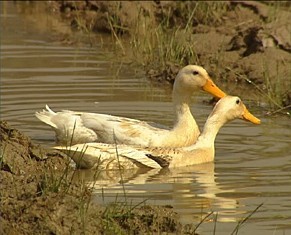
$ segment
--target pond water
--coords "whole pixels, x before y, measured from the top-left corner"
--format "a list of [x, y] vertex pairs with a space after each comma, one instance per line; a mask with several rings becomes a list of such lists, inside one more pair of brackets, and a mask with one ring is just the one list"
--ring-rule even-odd
[[[87, 180], [88, 184], [95, 188], [95, 196], [93, 200], [100, 203], [106, 203], [125, 200], [134, 205], [141, 202], [146, 204], [161, 205], [172, 205], [174, 210], [179, 213], [182, 222], [196, 224], [209, 213], [214, 212], [198, 229], [199, 234], [212, 234], [216, 225], [216, 234], [230, 234], [238, 223], [254, 211], [259, 205], [263, 204], [239, 230], [239, 234], [291, 234], [291, 157], [290, 146], [291, 142], [290, 119], [283, 117], [265, 117], [256, 107], [250, 107], [251, 112], [263, 120], [261, 125], [254, 125], [238, 120], [231, 122], [221, 129], [216, 140], [216, 153], [215, 162], [191, 167], [169, 170], [138, 170], [126, 172], [121, 176], [118, 171], [100, 173], [95, 182], [91, 181], [95, 172], [89, 171], [79, 171], [78, 177]], [[18, 128], [37, 142], [49, 146], [54, 145], [54, 132], [34, 117], [34, 113], [49, 104], [53, 110], [69, 109], [78, 111], [97, 112], [131, 117], [171, 126], [173, 118], [170, 93], [161, 87], [156, 87], [146, 80], [143, 70], [127, 62], [122, 58], [117, 59], [111, 44], [96, 44], [92, 47], [86, 46], [67, 46], [49, 39], [48, 33], [52, 26], [49, 20], [44, 20], [42, 25], [45, 29], [41, 30], [33, 25], [28, 17], [29, 13], [6, 2], [6, 6], [1, 11], [1, 119], [6, 120], [14, 127]], [[202, 102], [210, 97], [205, 94], [199, 93], [194, 97], [192, 109], [201, 128], [212, 107]]]

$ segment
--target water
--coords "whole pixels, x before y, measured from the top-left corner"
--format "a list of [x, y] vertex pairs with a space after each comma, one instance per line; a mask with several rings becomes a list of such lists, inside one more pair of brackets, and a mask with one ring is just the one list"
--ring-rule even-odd
[[[88, 184], [95, 187], [95, 201], [101, 203], [125, 200], [124, 192], [128, 203], [136, 204], [146, 199], [146, 204], [161, 205], [171, 205], [179, 214], [182, 222], [196, 224], [207, 214], [214, 212], [199, 228], [200, 234], [212, 234], [216, 223], [216, 234], [230, 234], [238, 223], [263, 203], [256, 213], [239, 230], [239, 234], [291, 234], [291, 161], [290, 146], [291, 140], [290, 119], [283, 117], [270, 118], [260, 115], [260, 111], [252, 107], [251, 111], [261, 118], [262, 124], [258, 126], [238, 120], [231, 122], [221, 129], [216, 141], [216, 157], [214, 163], [172, 170], [138, 170], [126, 172], [122, 177], [123, 185], [119, 172], [104, 172], [98, 176], [97, 182], [92, 182], [93, 171], [79, 171], [79, 177], [87, 180]], [[97, 44], [92, 47], [86, 46], [67, 46], [56, 42], [48, 36], [51, 25], [49, 20], [43, 22], [42, 27], [34, 27], [26, 11], [17, 12], [12, 3], [7, 3], [1, 12], [1, 118], [22, 131], [37, 142], [49, 146], [54, 145], [54, 134], [49, 127], [34, 118], [34, 112], [43, 109], [46, 103], [54, 110], [69, 109], [79, 111], [98, 112], [131, 117], [171, 125], [173, 117], [169, 92], [151, 85], [146, 79], [142, 70], [126, 62], [124, 58], [116, 59], [115, 53], [110, 49], [112, 45]], [[209, 97], [199, 92], [192, 108], [198, 123], [202, 126], [212, 107], [201, 102]]]

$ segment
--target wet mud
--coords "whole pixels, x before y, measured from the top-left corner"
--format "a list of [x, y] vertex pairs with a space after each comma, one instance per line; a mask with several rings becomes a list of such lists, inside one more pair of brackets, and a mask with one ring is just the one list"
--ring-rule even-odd
[[4, 121], [0, 121], [0, 143], [1, 147], [0, 178], [0, 205], [1, 209], [0, 218], [0, 234], [135, 234], [156, 233], [183, 233], [187, 231], [192, 231], [186, 226], [182, 226], [178, 221], [178, 215], [172, 210], [171, 206], [149, 206], [144, 203], [140, 206], [121, 203], [117, 203], [104, 207], [91, 202], [92, 191], [79, 181], [74, 181], [72, 177], [76, 169], [70, 164], [70, 160], [56, 151], [44, 148], [35, 144], [26, 136], [17, 130], [10, 126]]

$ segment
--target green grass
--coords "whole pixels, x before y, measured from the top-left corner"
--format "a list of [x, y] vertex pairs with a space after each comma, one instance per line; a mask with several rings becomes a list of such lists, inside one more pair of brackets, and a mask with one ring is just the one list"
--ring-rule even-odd
[[231, 234], [231, 235], [235, 235], [233, 234], [237, 235], [239, 231], [240, 228], [255, 214], [263, 205], [263, 203], [260, 204], [248, 215], [244, 218], [238, 222], [237, 226], [236, 226]]
[[[276, 81], [272, 81], [271, 76], [270, 78], [269, 69], [265, 62], [263, 66], [263, 67], [263, 77], [265, 82], [264, 83], [266, 87], [267, 96], [270, 104], [272, 108], [282, 108], [283, 106], [283, 102], [282, 104], [283, 97], [282, 97], [284, 82], [282, 77], [278, 75]], [[278, 64], [277, 63], [276, 73], [279, 74], [278, 68]]]
[[[192, 37], [192, 26], [197, 23], [208, 24], [219, 24], [221, 18], [228, 8], [229, 4], [222, 2], [177, 2], [175, 9], [171, 8], [165, 9], [161, 15], [158, 23], [144, 16], [140, 8], [138, 14], [138, 19], [133, 27], [124, 31], [129, 32], [125, 37], [118, 33], [117, 29], [121, 27], [119, 20], [113, 16], [107, 16], [112, 35], [120, 49], [122, 54], [125, 55], [125, 53], [129, 54], [124, 45], [123, 40], [130, 41], [130, 49], [133, 53], [134, 60], [145, 66], [153, 68], [165, 68], [166, 63], [170, 62], [175, 64], [184, 65], [198, 62], [198, 57], [195, 51], [195, 43]], [[173, 14], [179, 22], [179, 26], [175, 26], [172, 21], [173, 21]]]
[[67, 161], [66, 166], [63, 172], [56, 172], [56, 171], [53, 166], [50, 167], [46, 169], [45, 170], [42, 175], [42, 178], [39, 184], [39, 192], [41, 195], [46, 194], [51, 192], [58, 193], [67, 193], [72, 183], [73, 176], [75, 171], [72, 171], [72, 169], [70, 161]]
[[135, 53], [135, 55], [140, 63], [144, 66], [156, 69], [159, 68], [165, 68], [166, 64], [170, 62], [176, 64], [184, 64], [184, 65], [197, 62], [198, 58], [195, 51], [195, 45], [192, 40], [191, 33], [187, 30], [178, 28], [173, 30], [165, 30], [162, 25], [160, 25], [151, 31], [151, 33], [146, 33], [140, 37], [140, 35], [132, 37], [131, 42], [132, 49]]
[[[136, 64], [144, 66], [146, 70], [151, 69], [159, 71], [163, 71], [167, 68], [167, 64], [175, 64], [180, 67], [189, 64], [201, 64], [196, 48], [198, 44], [193, 36], [193, 26], [201, 25], [218, 26], [223, 23], [222, 18], [231, 7], [230, 2], [195, 2], [188, 1], [184, 2], [176, 2], [174, 7], [169, 7], [165, 5], [154, 23], [152, 18], [146, 16], [142, 8], [138, 8], [138, 18], [130, 28], [126, 28], [117, 14], [113, 11], [106, 15], [108, 26], [111, 32], [113, 42], [115, 42], [115, 52], [123, 56], [130, 57]], [[265, 87], [259, 86], [245, 78], [244, 79], [255, 87], [268, 102], [269, 106], [269, 114], [282, 113], [289, 115], [290, 105], [283, 105], [287, 95], [286, 87], [291, 86], [281, 76], [274, 80], [268, 72], [268, 68], [264, 68], [264, 73], [263, 75]], [[290, 5], [280, 2], [266, 3], [269, 10], [268, 19], [266, 19], [266, 23], [277, 20], [279, 9], [290, 9]], [[224, 60], [222, 51], [218, 51], [214, 56], [211, 63], [218, 67], [225, 66], [219, 62]], [[85, 28], [84, 24], [77, 16], [76, 21], [79, 22], [81, 28]], [[115, 6], [117, 13], [122, 4], [118, 1]], [[90, 31], [90, 27], [86, 27], [85, 32]]]
[[[198, 45], [193, 38], [193, 27], [195, 24], [216, 25], [222, 24], [221, 19], [231, 5], [224, 2], [177, 2], [175, 9], [171, 8], [165, 10], [158, 25], [155, 25], [147, 19], [141, 18], [131, 32], [130, 43], [131, 41], [131, 49], [134, 53], [136, 60], [148, 69], [148, 68], [160, 71], [163, 71], [168, 63], [183, 66], [189, 64], [201, 64], [198, 56], [196, 52], [196, 46]], [[290, 116], [290, 105], [284, 105], [287, 95], [286, 87], [290, 87], [290, 82], [286, 81], [281, 75], [274, 78], [270, 76], [268, 68], [266, 67], [263, 75], [265, 88], [258, 86], [246, 78], [243, 79], [255, 87], [268, 102], [269, 106], [269, 114], [280, 113], [286, 114]], [[282, 4], [280, 3], [273, 3], [269, 9], [271, 12], [269, 20], [275, 20], [278, 15], [278, 10]], [[218, 51], [211, 60], [217, 67], [226, 66], [219, 64], [223, 55], [222, 51]], [[172, 22], [176, 16], [177, 24]], [[277, 66], [277, 74], [279, 74], [279, 69]]]
[[224, 14], [225, 14], [229, 7], [229, 5], [227, 2], [211, 1], [199, 1], [193, 2], [189, 1], [187, 2], [178, 2], [177, 5], [177, 10], [182, 13], [181, 14], [181, 18], [185, 17], [183, 22], [187, 22], [186, 27], [196, 25], [194, 24], [217, 25], [221, 24], [221, 19]]
[[[286, 79], [279, 75], [279, 71], [277, 66], [277, 74], [276, 79], [272, 79], [270, 78], [269, 69], [265, 62], [263, 71], [263, 87], [250, 80], [247, 76], [239, 73], [235, 73], [236, 76], [244, 80], [249, 84], [253, 86], [259, 93], [262, 98], [268, 103], [268, 110], [267, 114], [270, 115], [280, 113], [287, 116], [291, 117], [291, 115], [290, 111], [291, 105], [284, 105], [284, 100], [287, 94], [288, 90], [288, 88], [286, 91], [286, 88], [290, 87], [290, 80]], [[231, 68], [227, 67], [226, 68], [227, 70], [231, 70]]]
[[101, 216], [102, 225], [104, 230], [110, 233], [119, 234], [127, 234], [132, 231], [130, 228], [126, 229], [121, 226], [121, 224], [128, 220], [132, 219], [134, 216], [134, 210], [142, 205], [147, 201], [145, 199], [141, 202], [133, 205], [127, 201], [125, 202], [118, 202], [118, 196], [116, 196], [116, 198], [115, 202], [110, 204], [106, 206]]

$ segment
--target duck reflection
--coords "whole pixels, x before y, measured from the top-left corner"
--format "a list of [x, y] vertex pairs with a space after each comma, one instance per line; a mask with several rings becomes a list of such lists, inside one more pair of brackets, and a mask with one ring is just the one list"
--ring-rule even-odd
[[77, 170], [75, 176], [75, 180], [83, 180], [92, 189], [95, 196], [92, 200], [97, 203], [126, 202], [134, 205], [144, 201], [146, 204], [159, 205], [171, 205], [175, 211], [181, 215], [181, 222], [188, 223], [193, 223], [193, 220], [198, 221], [203, 217], [209, 213], [214, 212], [218, 213], [217, 221], [222, 222], [235, 222], [238, 214], [244, 213], [246, 211], [238, 211], [238, 201], [230, 196], [235, 193], [235, 189], [225, 189], [217, 183], [219, 176], [215, 171], [215, 166], [213, 162], [209, 163], [170, 169], [166, 168], [160, 169], [154, 169], [140, 168], [128, 170]]

